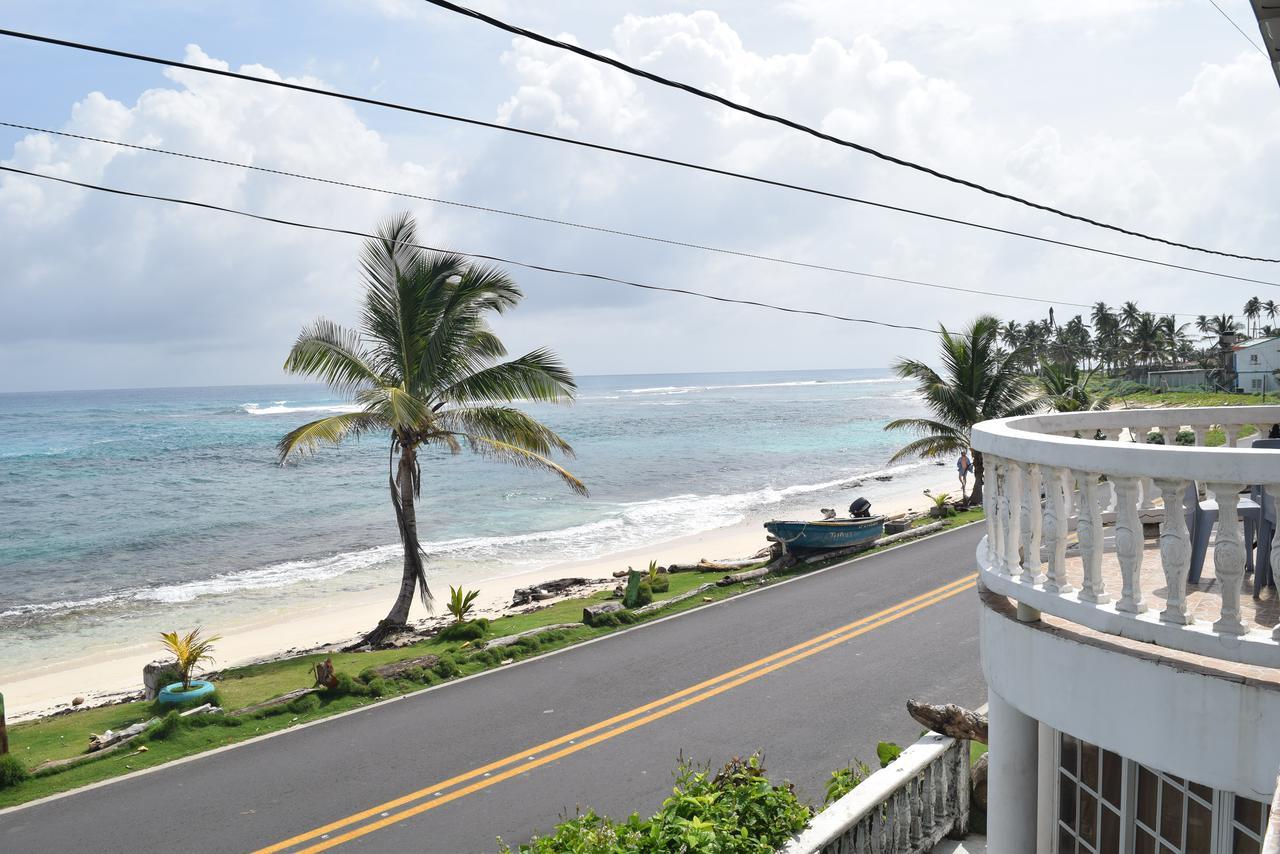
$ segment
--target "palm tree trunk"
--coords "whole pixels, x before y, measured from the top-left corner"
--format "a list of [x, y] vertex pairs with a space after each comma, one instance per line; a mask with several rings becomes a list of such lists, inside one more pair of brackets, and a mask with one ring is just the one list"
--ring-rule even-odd
[[416, 449], [412, 444], [402, 443], [400, 457], [395, 478], [390, 483], [392, 502], [395, 507], [404, 555], [401, 586], [394, 602], [386, 617], [381, 620], [374, 629], [358, 641], [356, 646], [380, 644], [385, 638], [406, 626], [413, 599], [423, 572], [422, 560], [416, 522], [415, 496], [416, 474]]
[[974, 480], [974, 484], [968, 499], [968, 506], [981, 506], [983, 498], [984, 474], [984, 462], [982, 452], [974, 450], [971, 452], [972, 457]]

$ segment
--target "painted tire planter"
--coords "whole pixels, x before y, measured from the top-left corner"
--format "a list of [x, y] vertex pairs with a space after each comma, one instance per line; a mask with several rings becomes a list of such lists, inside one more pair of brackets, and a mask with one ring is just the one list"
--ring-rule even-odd
[[190, 689], [186, 691], [181, 691], [182, 683], [176, 682], [164, 687], [157, 696], [157, 701], [163, 705], [176, 705], [189, 703], [190, 701], [206, 697], [215, 691], [215, 687], [212, 683], [202, 680], [192, 680]]

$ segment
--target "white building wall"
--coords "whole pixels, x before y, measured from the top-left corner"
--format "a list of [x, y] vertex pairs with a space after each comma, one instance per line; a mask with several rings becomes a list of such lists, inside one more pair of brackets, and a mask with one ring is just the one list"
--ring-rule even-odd
[[1273, 391], [1280, 387], [1274, 372], [1280, 369], [1280, 338], [1274, 338], [1241, 347], [1234, 352], [1238, 389], [1247, 392]]

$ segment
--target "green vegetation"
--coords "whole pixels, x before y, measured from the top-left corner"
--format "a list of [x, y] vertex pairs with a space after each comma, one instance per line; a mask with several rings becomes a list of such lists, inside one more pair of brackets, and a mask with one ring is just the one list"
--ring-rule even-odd
[[184, 636], [174, 632], [161, 633], [160, 637], [166, 649], [174, 655], [182, 686], [181, 691], [190, 690], [192, 675], [196, 667], [205, 662], [213, 663], [212, 651], [214, 643], [219, 640], [221, 636], [201, 637], [201, 629], [198, 627]]
[[[712, 588], [640, 616], [625, 611], [604, 615], [613, 619], [598, 625], [541, 631], [508, 646], [476, 650], [474, 641], [444, 638], [444, 632], [405, 647], [367, 652], [315, 653], [277, 661], [226, 669], [218, 677], [214, 703], [231, 713], [182, 717], [180, 726], [159, 740], [149, 733], [141, 737], [149, 751], [137, 754], [133, 743], [70, 768], [35, 774], [28, 780], [0, 788], [0, 808], [39, 798], [367, 705], [378, 697], [406, 693], [608, 634], [618, 628], [679, 613], [847, 560], [837, 557], [823, 563], [801, 566], [758, 581]], [[81, 755], [89, 734], [122, 729], [137, 722], [166, 715], [169, 710], [151, 703], [135, 702], [82, 710], [75, 713], [9, 725], [11, 755], [26, 772], [45, 762]], [[488, 637], [506, 637], [552, 625], [579, 622], [584, 605], [609, 601], [612, 592], [602, 591], [587, 597], [568, 599], [525, 613], [502, 617], [488, 623]], [[246, 714], [235, 712], [314, 684], [314, 665], [331, 658], [339, 686]], [[667, 574], [669, 590], [653, 594], [655, 601], [664, 601], [723, 577], [723, 571]], [[393, 679], [378, 677], [376, 668], [429, 655], [440, 656], [433, 668], [413, 667]], [[982, 519], [981, 508], [971, 508], [941, 522], [947, 529]], [[476, 620], [462, 625], [470, 626], [487, 622]]]
[[480, 619], [463, 622], [459, 621], [445, 627], [439, 632], [438, 637], [443, 640], [460, 641], [472, 641], [481, 639], [489, 631], [489, 621], [485, 619]]
[[[716, 852], [720, 854], [771, 854], [806, 825], [813, 811], [799, 799], [790, 783], [774, 784], [769, 781], [757, 755], [744, 759], [734, 759], [716, 774], [681, 763], [673, 793], [654, 816], [646, 820], [633, 813], [626, 821], [616, 823], [591, 811], [561, 823], [550, 836], [536, 838], [516, 849], [523, 854], [661, 854], [678, 851]], [[513, 851], [503, 844], [501, 852]]]
[[659, 593], [666, 592], [669, 588], [669, 575], [665, 572], [659, 572], [659, 567], [656, 560], [652, 560], [649, 564], [647, 572], [647, 581], [653, 593]]
[[854, 789], [873, 772], [869, 766], [860, 760], [856, 760], [846, 767], [833, 771], [825, 790], [824, 799], [824, 807], [828, 806], [843, 797]]
[[469, 613], [473, 609], [475, 600], [479, 597], [479, 590], [474, 590], [465, 592], [460, 588], [450, 587], [450, 599], [446, 607], [449, 614], [454, 617], [456, 624], [461, 624], [465, 622]]
[[586, 494], [583, 483], [549, 457], [573, 452], [569, 444], [548, 427], [507, 403], [516, 399], [553, 403], [570, 401], [576, 388], [572, 375], [552, 352], [542, 348], [505, 362], [506, 348], [488, 326], [488, 318], [514, 308], [523, 297], [515, 282], [499, 269], [470, 262], [461, 256], [418, 249], [415, 222], [405, 213], [380, 226], [377, 239], [367, 240], [361, 259], [366, 292], [360, 329], [345, 329], [323, 318], [304, 328], [284, 363], [287, 372], [318, 378], [362, 407], [359, 411], [329, 416], [301, 426], [283, 436], [278, 445], [281, 461], [361, 434], [380, 434], [390, 440], [390, 492], [404, 552], [401, 586], [389, 613], [365, 639], [373, 644], [405, 628], [415, 592], [429, 602], [415, 507], [421, 484], [419, 452], [433, 446], [458, 454], [464, 444], [478, 455], [555, 474], [577, 493]]
[[29, 779], [29, 773], [25, 765], [14, 754], [0, 754], [0, 790], [15, 786]]
[[891, 742], [879, 742], [876, 749], [877, 757], [880, 763], [881, 768], [885, 767], [901, 755], [903, 748], [895, 743]]
[[[955, 334], [940, 326], [942, 374], [918, 360], [899, 360], [893, 367], [898, 376], [914, 380], [931, 413], [932, 418], [908, 418], [894, 420], [885, 426], [885, 430], [909, 430], [921, 436], [894, 453], [892, 461], [912, 456], [931, 458], [957, 455], [964, 450], [971, 450], [971, 428], [982, 421], [1034, 412], [1043, 402], [1035, 395], [1033, 384], [1022, 374], [1023, 349], [1007, 352], [1000, 347], [999, 337], [1000, 323], [994, 316], [982, 315], [961, 333]], [[972, 450], [974, 485], [968, 503], [981, 504], [984, 480], [983, 455]]]

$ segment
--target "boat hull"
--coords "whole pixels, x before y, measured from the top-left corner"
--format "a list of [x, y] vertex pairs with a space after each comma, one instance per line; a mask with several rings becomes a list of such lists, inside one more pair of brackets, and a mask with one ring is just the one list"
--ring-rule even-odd
[[824, 550], [848, 548], [859, 545], [870, 545], [884, 533], [884, 517], [872, 517], [863, 519], [841, 519], [817, 521], [771, 521], [763, 524], [767, 531], [782, 544], [785, 550], [802, 549]]

